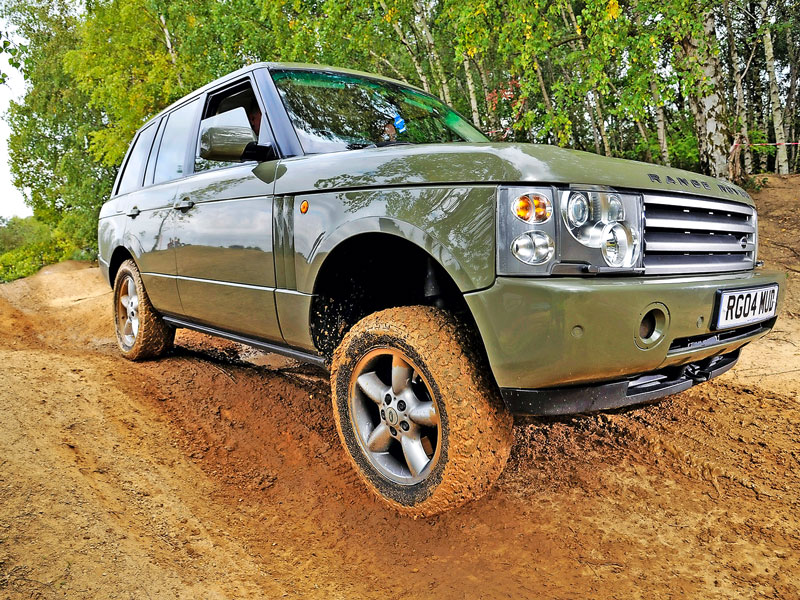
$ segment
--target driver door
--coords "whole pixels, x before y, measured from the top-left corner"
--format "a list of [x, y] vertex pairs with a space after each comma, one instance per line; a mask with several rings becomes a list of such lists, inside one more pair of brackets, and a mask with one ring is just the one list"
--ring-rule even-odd
[[[199, 135], [206, 119], [255, 128], [261, 139], [266, 139], [264, 112], [250, 79], [246, 79], [208, 93], [205, 99], [200, 124], [192, 141], [194, 155], [190, 166], [194, 174], [182, 182], [175, 201], [176, 217], [175, 229], [178, 287], [185, 316], [191, 321], [225, 331], [253, 338], [282, 341], [275, 308], [275, 275], [273, 253], [272, 199], [274, 183], [260, 180], [253, 172], [258, 162], [228, 162], [208, 161], [199, 157]], [[262, 164], [262, 170], [270, 164]]]

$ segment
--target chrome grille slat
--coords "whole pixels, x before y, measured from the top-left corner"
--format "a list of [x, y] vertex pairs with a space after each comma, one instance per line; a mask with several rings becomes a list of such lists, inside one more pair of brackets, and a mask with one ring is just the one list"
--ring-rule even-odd
[[664, 252], [734, 252], [753, 251], [755, 248], [754, 244], [748, 241], [745, 247], [742, 247], [741, 238], [746, 236], [727, 234], [686, 234], [678, 239], [674, 233], [658, 231], [648, 233], [646, 237], [645, 250]]
[[729, 202], [712, 200], [708, 200], [697, 198], [678, 198], [662, 196], [647, 196], [646, 203], [653, 205], [660, 205], [683, 208], [693, 208], [704, 209], [712, 211], [719, 211], [737, 213], [747, 216], [752, 215], [752, 208], [746, 205]]
[[644, 195], [644, 260], [645, 274], [672, 274], [711, 273], [748, 270], [754, 267], [756, 244], [755, 210], [747, 205], [704, 198]]
[[716, 215], [678, 212], [658, 208], [646, 212], [645, 224], [647, 228], [676, 229], [684, 231], [708, 231], [754, 233], [752, 224], [742, 220], [727, 219], [721, 215]]

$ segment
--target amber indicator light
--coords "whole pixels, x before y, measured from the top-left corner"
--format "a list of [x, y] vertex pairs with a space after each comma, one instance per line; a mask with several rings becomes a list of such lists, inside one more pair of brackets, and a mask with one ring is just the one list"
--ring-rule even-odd
[[551, 215], [552, 210], [550, 202], [543, 197], [538, 195], [524, 195], [519, 197], [514, 201], [512, 209], [515, 215], [521, 220], [527, 222], [544, 222], [548, 220]]
[[308, 210], [309, 206], [308, 201], [305, 200], [301, 203], [300, 207], [300, 211], [302, 214], [306, 214]]

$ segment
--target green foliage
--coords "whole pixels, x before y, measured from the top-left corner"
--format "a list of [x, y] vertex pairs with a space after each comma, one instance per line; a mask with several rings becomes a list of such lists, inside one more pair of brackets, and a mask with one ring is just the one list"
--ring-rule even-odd
[[751, 144], [756, 144], [752, 148], [754, 159], [757, 165], [761, 156], [774, 157], [777, 150], [775, 145], [760, 145], [763, 144], [769, 144], [769, 133], [759, 128], [751, 128], [749, 131], [749, 140]]
[[766, 187], [769, 181], [767, 177], [759, 176], [752, 176], [743, 181], [742, 187], [750, 192], [756, 192], [761, 191], [765, 187]]
[[0, 282], [8, 282], [31, 275], [46, 265], [62, 261], [73, 257], [76, 251], [63, 239], [52, 238], [47, 241], [26, 245], [0, 255]]
[[0, 218], [0, 254], [7, 252], [25, 245], [39, 243], [47, 241], [50, 236], [50, 230], [48, 226], [33, 217], [22, 218], [18, 217], [13, 217], [8, 220]]
[[679, 168], [696, 171], [698, 169], [699, 161], [697, 138], [691, 121], [687, 116], [677, 115], [671, 124], [668, 135], [672, 160], [672, 165]]
[[27, 83], [26, 92], [21, 102], [12, 102], [6, 117], [11, 129], [9, 141], [9, 163], [14, 185], [22, 191], [26, 201], [39, 219], [55, 228], [65, 215], [73, 211], [85, 215], [96, 213], [110, 189], [115, 169], [98, 164], [86, 151], [90, 133], [103, 127], [106, 119], [102, 111], [90, 108], [87, 96], [78, 89], [74, 79], [64, 68], [65, 55], [80, 44], [77, 31], [80, 21], [65, 0], [54, 2], [42, 0], [13, 0], [3, 5], [2, 14], [29, 43], [18, 52], [21, 69]]
[[[0, 219], [0, 282], [6, 282], [33, 274], [45, 265], [69, 259], [91, 259], [96, 257], [96, 250], [92, 253], [93, 240], [87, 239], [86, 223], [88, 219], [71, 214], [69, 218], [64, 218], [58, 228], [52, 229], [46, 224], [33, 217], [22, 218], [14, 217], [7, 221]], [[96, 236], [92, 232], [91, 239]]]

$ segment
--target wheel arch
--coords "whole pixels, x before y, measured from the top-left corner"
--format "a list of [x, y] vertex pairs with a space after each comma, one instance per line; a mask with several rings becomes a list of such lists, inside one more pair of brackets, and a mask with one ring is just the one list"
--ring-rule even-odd
[[479, 288], [469, 270], [463, 267], [443, 243], [419, 227], [404, 221], [385, 216], [369, 216], [347, 222], [319, 240], [308, 259], [308, 267], [304, 281], [298, 280], [298, 289], [314, 289], [320, 272], [332, 253], [340, 251], [343, 245], [368, 235], [381, 235], [386, 239], [397, 238], [415, 246], [435, 260], [456, 284], [461, 291], [465, 293]]
[[316, 255], [309, 320], [311, 337], [315, 347], [329, 359], [346, 332], [362, 318], [376, 311], [400, 306], [427, 305], [449, 310], [474, 333], [480, 352], [484, 353], [483, 345], [473, 316], [464, 298], [464, 293], [475, 288], [469, 275], [439, 242], [413, 226], [397, 223], [393, 232], [384, 221], [380, 228], [366, 229], [360, 226], [357, 234], [339, 237], [339, 242], [321, 245]]
[[117, 273], [120, 267], [125, 260], [132, 260], [136, 263], [138, 269], [138, 264], [132, 252], [124, 246], [118, 246], [112, 253], [111, 257], [109, 260], [108, 277], [110, 286], [113, 288]]

